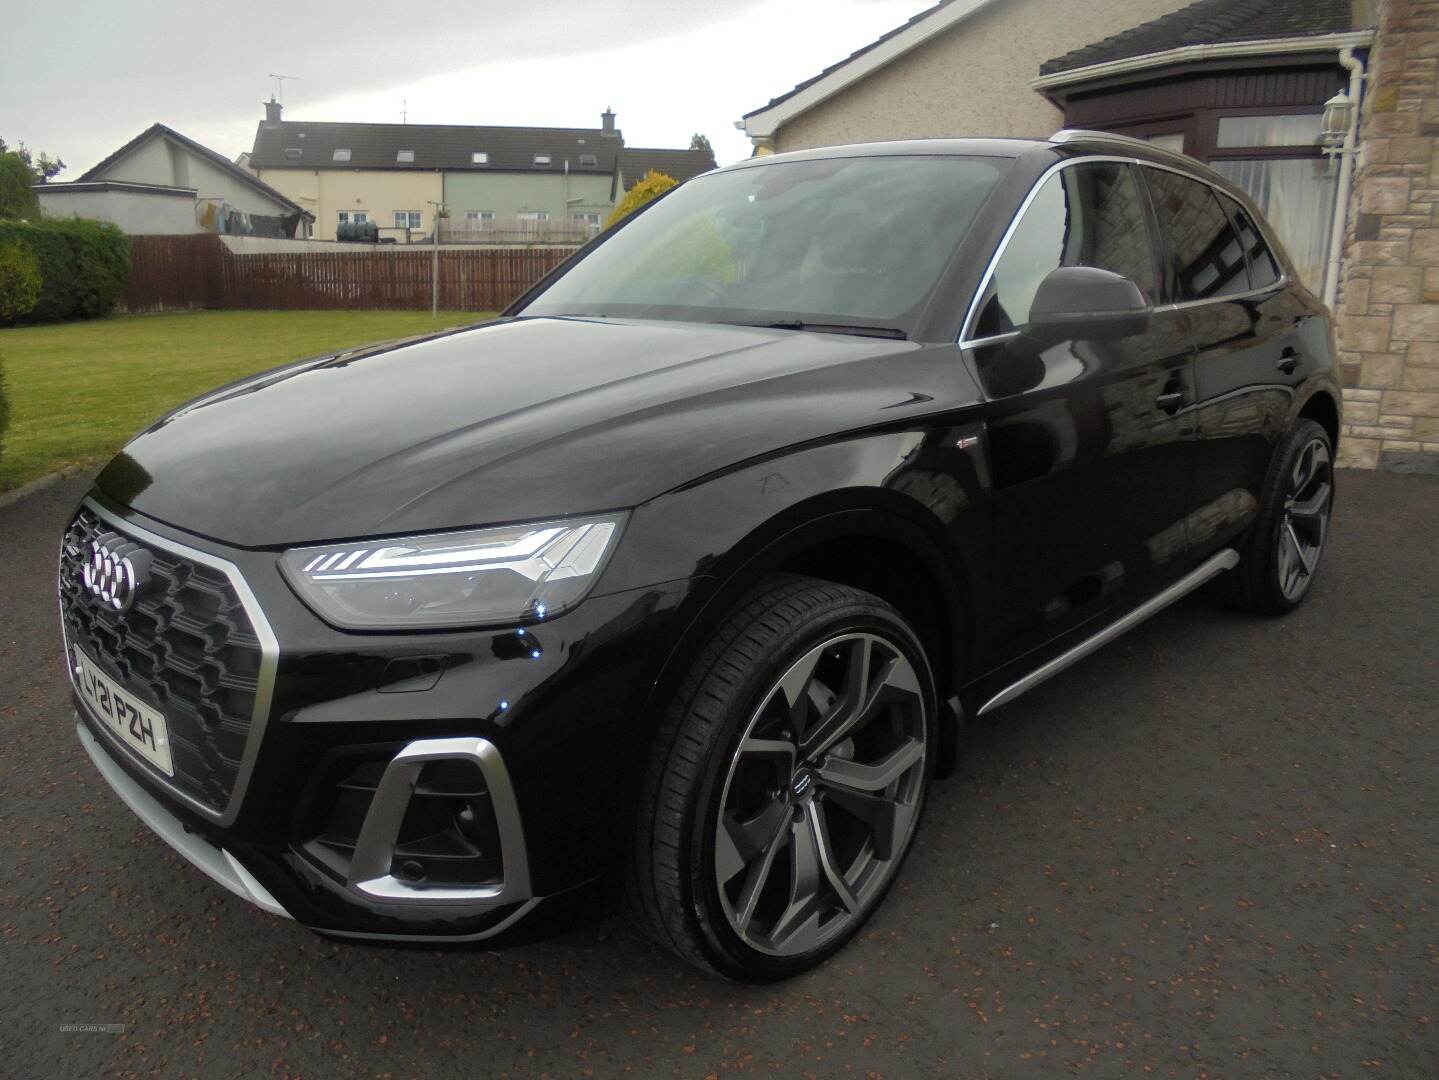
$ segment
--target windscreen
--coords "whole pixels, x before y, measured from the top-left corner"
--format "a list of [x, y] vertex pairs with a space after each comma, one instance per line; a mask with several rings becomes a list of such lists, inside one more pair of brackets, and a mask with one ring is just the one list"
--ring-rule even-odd
[[625, 225], [528, 304], [522, 314], [631, 317], [710, 322], [778, 323], [808, 322], [908, 330], [1008, 161], [1002, 159], [954, 156], [884, 156], [782, 162], [706, 175], [687, 183]]

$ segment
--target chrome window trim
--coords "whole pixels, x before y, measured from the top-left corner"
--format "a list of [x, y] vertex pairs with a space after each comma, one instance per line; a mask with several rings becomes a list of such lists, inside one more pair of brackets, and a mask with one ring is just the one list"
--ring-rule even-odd
[[[503, 757], [493, 743], [477, 736], [412, 740], [389, 762], [374, 794], [356, 842], [346, 884], [368, 898], [406, 904], [463, 903], [482, 910], [532, 899], [528, 855], [517, 800]], [[500, 845], [501, 875], [500, 884], [469, 887], [433, 887], [404, 881], [390, 873], [401, 826], [409, 807], [413, 790], [425, 763], [446, 760], [466, 760], [476, 765], [484, 777], [495, 818]]]
[[[254, 705], [244, 750], [228, 802], [223, 810], [218, 811], [173, 786], [167, 778], [117, 738], [102, 724], [97, 725], [111, 754], [118, 748], [131, 760], [139, 763], [170, 795], [209, 819], [223, 826], [231, 825], [237, 816], [250, 780], [270, 715], [279, 656], [278, 641], [257, 599], [237, 566], [223, 558], [164, 537], [120, 517], [104, 508], [92, 497], [86, 497], [81, 505], [122, 533], [222, 572], [235, 590], [260, 642], [261, 654]], [[68, 636], [65, 629], [66, 668], [71, 685], [78, 692]]]
[[[961, 349], [971, 349], [1017, 336], [1021, 331], [1014, 330], [978, 338], [967, 337], [978, 315], [978, 309], [990, 286], [999, 261], [1003, 256], [1014, 233], [1040, 191], [1052, 176], [1064, 169], [1088, 163], [1118, 163], [1157, 169], [1174, 173], [1207, 187], [1217, 196], [1234, 197], [1213, 182], [1184, 169], [1160, 162], [1120, 155], [1093, 154], [1057, 162], [1049, 167], [1037, 178], [1012, 218], [988, 263], [970, 302], [957, 343]], [[1176, 311], [1219, 302], [1232, 302], [1280, 290], [1290, 283], [1288, 271], [1281, 263], [1281, 274], [1277, 280], [1261, 288], [1223, 296], [1151, 306], [1151, 311]], [[1248, 211], [1271, 253], [1277, 250], [1267, 228], [1253, 212]]]

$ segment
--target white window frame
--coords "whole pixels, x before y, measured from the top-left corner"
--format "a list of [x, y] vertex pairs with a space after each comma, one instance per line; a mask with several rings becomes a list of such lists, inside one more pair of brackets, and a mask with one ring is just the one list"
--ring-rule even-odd
[[368, 211], [360, 210], [355, 211], [338, 211], [337, 220], [337, 224], [348, 223], [367, 223], [369, 219]]
[[494, 211], [486, 210], [471, 210], [465, 212], [465, 218], [466, 222], [475, 222], [483, 226], [491, 224], [495, 221], [496, 215]]
[[548, 167], [552, 165], [553, 158], [551, 154], [545, 153], [536, 153], [533, 158], [533, 164], [537, 167]]
[[523, 211], [517, 213], [517, 220], [521, 222], [530, 222], [542, 223], [550, 221], [550, 215], [548, 211]]
[[570, 215], [572, 223], [582, 224], [588, 228], [597, 230], [601, 224], [601, 213], [593, 211], [573, 211]]
[[352, 157], [352, 151], [348, 148], [336, 148], [333, 152], [331, 161], [347, 163], [351, 161]]
[[415, 151], [412, 149], [399, 149], [396, 155], [396, 163], [415, 163]]
[[489, 164], [489, 155], [487, 151], [478, 151], [471, 151], [471, 164], [476, 165], [485, 165]]
[[[395, 228], [415, 230], [422, 228], [422, 212], [415, 210], [394, 210]], [[401, 222], [403, 217], [405, 221]]]

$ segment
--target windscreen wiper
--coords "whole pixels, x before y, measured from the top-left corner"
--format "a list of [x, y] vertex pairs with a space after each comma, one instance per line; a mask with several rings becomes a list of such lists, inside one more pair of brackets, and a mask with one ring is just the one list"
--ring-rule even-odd
[[839, 324], [793, 320], [779, 320], [768, 322], [742, 322], [736, 324], [763, 328], [825, 333], [848, 334], [893, 339], [907, 339], [906, 332], [897, 328], [857, 324]]

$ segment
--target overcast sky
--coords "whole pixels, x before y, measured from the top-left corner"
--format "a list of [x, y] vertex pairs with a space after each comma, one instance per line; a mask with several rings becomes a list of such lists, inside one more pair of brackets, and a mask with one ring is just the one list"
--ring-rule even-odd
[[0, 138], [63, 158], [69, 167], [58, 179], [72, 179], [155, 121], [163, 122], [231, 158], [250, 147], [276, 72], [299, 77], [283, 88], [287, 120], [400, 122], [402, 106], [413, 123], [599, 126], [599, 112], [612, 105], [629, 146], [685, 146], [695, 130], [708, 135], [722, 164], [747, 156], [751, 147], [732, 122], [928, 6], [923, 0], [553, 0], [525, 5], [509, 0], [420, 0], [373, 7], [335, 0], [265, 0], [214, 6], [174, 0], [74, 0], [24, 6], [12, 12], [0, 37]]

